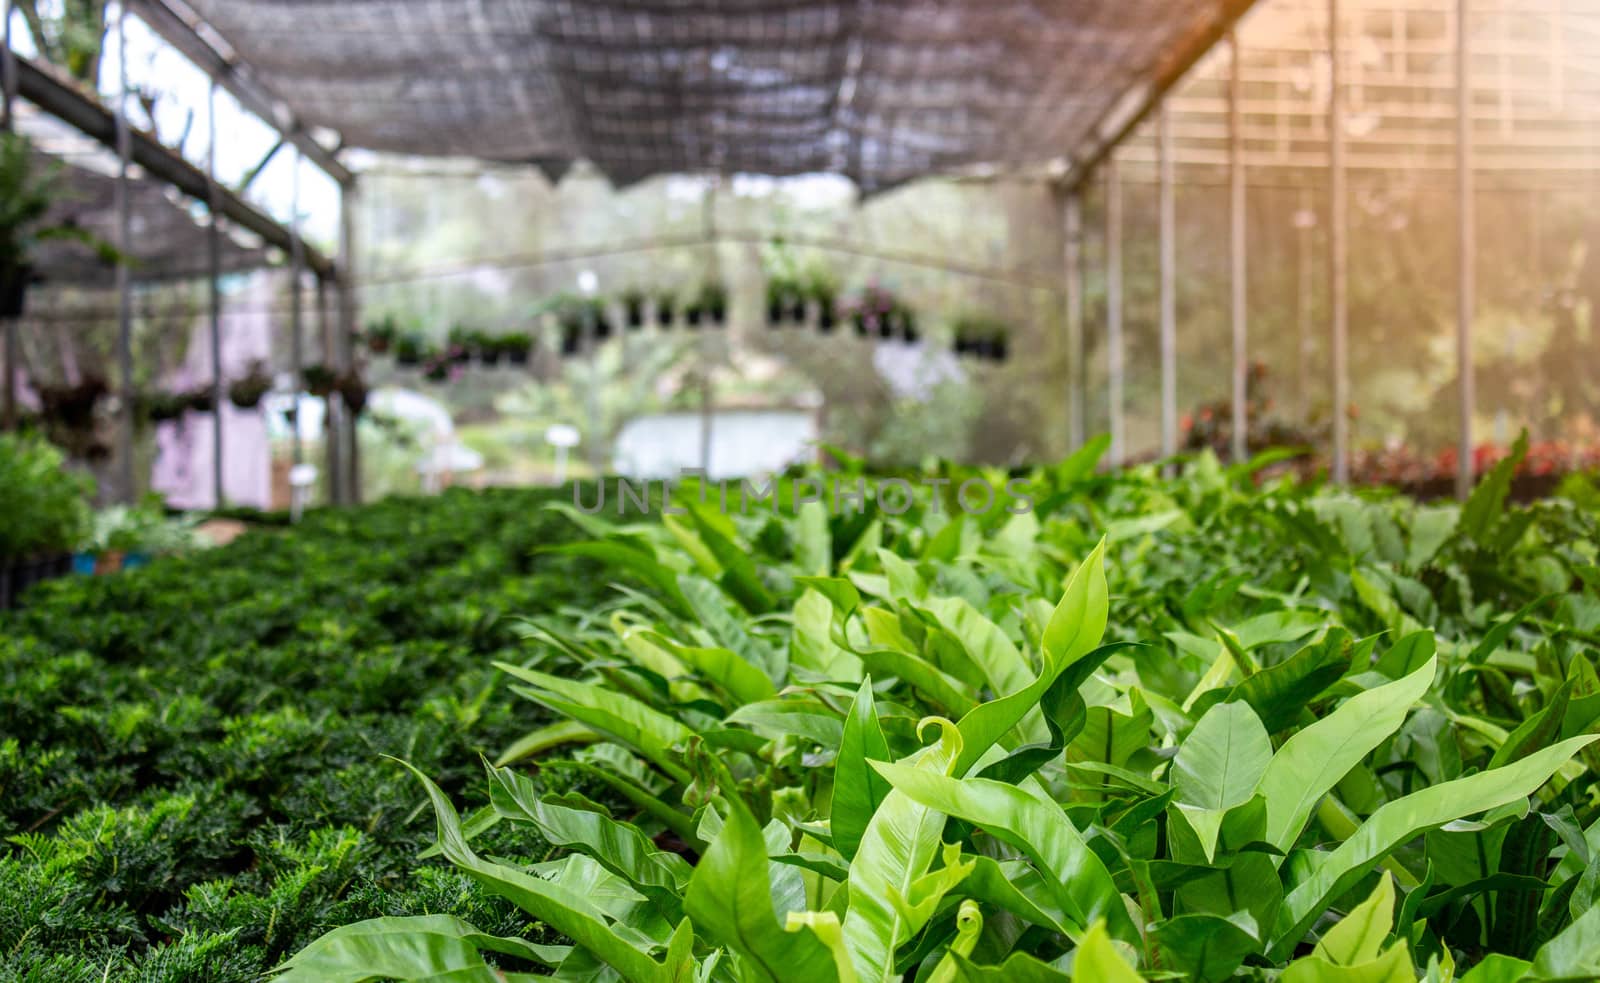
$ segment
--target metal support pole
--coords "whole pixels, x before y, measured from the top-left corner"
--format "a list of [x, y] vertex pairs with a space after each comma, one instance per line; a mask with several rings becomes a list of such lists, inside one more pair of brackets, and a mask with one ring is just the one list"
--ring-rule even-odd
[[1106, 162], [1106, 240], [1107, 312], [1107, 383], [1109, 410], [1109, 426], [1111, 437], [1110, 462], [1113, 467], [1121, 467], [1126, 459], [1125, 386], [1125, 367], [1123, 325], [1123, 209], [1121, 177], [1116, 159], [1112, 155]]
[[3, 26], [5, 46], [3, 60], [0, 64], [0, 87], [3, 87], [3, 105], [0, 109], [3, 113], [0, 117], [0, 128], [9, 133], [13, 128], [13, 115], [17, 89], [17, 75], [15, 57], [12, 41], [12, 30], [11, 23], [15, 8], [15, 0], [5, 0], [4, 5], [5, 22]]
[[1329, 46], [1331, 71], [1328, 127], [1329, 131], [1330, 203], [1329, 228], [1329, 300], [1331, 312], [1331, 355], [1333, 378], [1331, 417], [1333, 437], [1332, 481], [1338, 485], [1349, 482], [1349, 420], [1350, 388], [1348, 358], [1348, 200], [1345, 137], [1345, 101], [1342, 87], [1340, 27], [1340, 0], [1329, 0]]
[[291, 314], [291, 371], [293, 380], [292, 413], [294, 421], [291, 433], [292, 464], [299, 465], [304, 460], [301, 434], [301, 418], [304, 359], [303, 346], [302, 280], [304, 266], [303, 247], [300, 236], [300, 207], [299, 202], [301, 157], [298, 149], [294, 155], [291, 185], [291, 273], [290, 292]]
[[[16, 402], [18, 335], [17, 318], [7, 317], [3, 319], [3, 355], [5, 370], [4, 380], [0, 385], [0, 423], [7, 432], [16, 428]], [[0, 115], [0, 129], [9, 134], [13, 129], [13, 116], [16, 91], [16, 66], [12, 43], [11, 21], [14, 10], [14, 0], [4, 0], [4, 51], [0, 61]]]
[[1309, 424], [1311, 412], [1312, 296], [1314, 281], [1311, 259], [1314, 218], [1313, 196], [1308, 188], [1302, 188], [1298, 197], [1299, 204], [1296, 215], [1296, 368], [1298, 420], [1303, 424]]
[[599, 347], [597, 316], [592, 296], [586, 293], [584, 307], [584, 345], [588, 378], [585, 388], [585, 407], [588, 424], [587, 455], [594, 480], [601, 482], [604, 478], [604, 456], [601, 437], [603, 427], [600, 386]]
[[119, 169], [114, 194], [118, 224], [118, 247], [121, 253], [115, 271], [115, 282], [118, 298], [118, 341], [117, 348], [120, 387], [119, 458], [120, 493], [124, 502], [132, 503], [136, 497], [134, 478], [135, 399], [132, 356], [132, 286], [128, 259], [132, 249], [131, 206], [129, 183], [131, 136], [126, 110], [126, 99], [128, 87], [126, 62], [127, 54], [126, 38], [127, 8], [123, 5], [118, 17], [119, 93], [115, 118]]
[[[326, 485], [330, 504], [341, 505], [344, 500], [341, 447], [342, 423], [345, 416], [342, 392], [336, 388], [325, 400], [324, 434], [326, 461]], [[335, 334], [334, 324], [329, 316], [326, 280], [319, 276], [315, 280], [314, 298], [316, 307], [317, 329], [320, 336], [324, 363], [342, 378], [345, 369]]]
[[226, 503], [225, 484], [223, 416], [226, 396], [221, 347], [220, 238], [215, 162], [217, 150], [216, 127], [216, 101], [217, 83], [212, 80], [208, 96], [208, 143], [207, 166], [208, 202], [208, 245], [209, 323], [214, 404], [213, 421], [213, 468], [214, 508], [222, 508]]
[[1474, 481], [1473, 442], [1473, 415], [1475, 407], [1475, 384], [1472, 340], [1476, 290], [1475, 275], [1476, 243], [1470, 62], [1469, 0], [1457, 0], [1456, 41], [1458, 224], [1458, 296], [1457, 357], [1460, 425], [1456, 485], [1457, 496], [1464, 500], [1469, 496]]
[[1231, 64], [1228, 97], [1230, 192], [1230, 253], [1232, 352], [1232, 459], [1236, 462], [1244, 461], [1249, 455], [1248, 426], [1248, 399], [1249, 367], [1247, 309], [1247, 257], [1246, 192], [1241, 113], [1242, 65], [1237, 30], [1229, 33]]
[[1085, 401], [1084, 274], [1082, 256], [1082, 198], [1077, 191], [1066, 193], [1064, 201], [1065, 320], [1069, 353], [1068, 362], [1068, 423], [1070, 448], [1075, 451], [1085, 444]]
[[[354, 218], [358, 197], [355, 183], [341, 185], [339, 260], [338, 264], [339, 340], [343, 356], [342, 363], [347, 369], [355, 365], [353, 346], [357, 319], [355, 288], [355, 241]], [[361, 500], [359, 437], [359, 417], [350, 413], [345, 422], [347, 452], [344, 463], [348, 473], [342, 487], [347, 501], [343, 504], [358, 505]]]
[[1164, 101], [1158, 112], [1159, 277], [1160, 323], [1160, 412], [1161, 454], [1169, 458], [1177, 452], [1177, 383], [1176, 264], [1174, 172], [1171, 114]]
[[[712, 455], [714, 408], [714, 395], [711, 374], [710, 324], [703, 324], [698, 345], [700, 364], [700, 434], [699, 465], [703, 481], [709, 480]], [[716, 203], [721, 181], [720, 176], [713, 176], [707, 185], [703, 206], [703, 225], [711, 256], [709, 270], [712, 281], [720, 285], [722, 281], [719, 249], [716, 228]]]

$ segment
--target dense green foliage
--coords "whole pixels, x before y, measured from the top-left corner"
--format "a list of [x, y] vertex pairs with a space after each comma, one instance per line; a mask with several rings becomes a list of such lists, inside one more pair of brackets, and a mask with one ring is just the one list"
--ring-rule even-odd
[[595, 598], [582, 561], [536, 554], [536, 548], [566, 535], [566, 522], [541, 510], [549, 496], [534, 492], [450, 493], [431, 501], [392, 501], [358, 511], [313, 513], [294, 531], [256, 531], [225, 548], [158, 561], [146, 569], [109, 577], [74, 577], [36, 587], [25, 608], [0, 618], [0, 967], [0, 980], [57, 983], [82, 980], [250, 981], [330, 927], [370, 916], [450, 912], [492, 929], [515, 927], [514, 908], [477, 890], [466, 877], [439, 864], [418, 871], [415, 846], [431, 825], [414, 785], [400, 781], [384, 753], [412, 760], [454, 791], [476, 772], [478, 753], [500, 747], [528, 725], [525, 710], [511, 705], [490, 660], [517, 656], [504, 613], [553, 612], [564, 603], [588, 606]]
[[[363, 922], [334, 931], [295, 956], [281, 980], [518, 980], [540, 967], [563, 978], [650, 980], [992, 980], [1279, 979], [1287, 981], [1593, 979], [1600, 976], [1600, 816], [1594, 779], [1600, 695], [1592, 648], [1600, 622], [1600, 515], [1566, 501], [1507, 507], [1511, 464], [1497, 469], [1467, 505], [1430, 507], [1280, 486], [1263, 488], [1203, 457], [1175, 482], [1147, 470], [1099, 478], [1091, 452], [1034, 476], [1035, 511], [953, 517], [955, 498], [923, 499], [908, 515], [831, 513], [823, 505], [728, 514], [709, 509], [616, 529], [565, 509], [594, 539], [564, 551], [601, 559], [636, 586], [582, 618], [531, 616], [526, 651], [501, 665], [518, 696], [564, 717], [514, 742], [488, 770], [489, 805], [462, 816], [447, 790], [422, 777], [437, 820], [438, 853], [529, 916], [517, 930], [434, 914]], [[608, 798], [539, 788], [529, 773], [578, 772]], [[555, 747], [581, 743], [558, 768]]]
[[41, 437], [0, 433], [0, 512], [7, 520], [0, 523], [0, 563], [75, 549], [90, 529], [91, 517], [88, 499], [93, 485], [86, 479], [63, 470], [64, 455]]

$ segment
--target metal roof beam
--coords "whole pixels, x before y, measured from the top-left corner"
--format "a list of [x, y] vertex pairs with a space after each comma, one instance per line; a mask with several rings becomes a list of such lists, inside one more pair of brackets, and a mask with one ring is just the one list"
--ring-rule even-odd
[[[118, 126], [115, 113], [97, 100], [19, 55], [15, 60], [19, 96], [114, 151], [117, 147]], [[130, 129], [131, 160], [151, 175], [199, 202], [207, 202], [211, 194], [206, 173], [143, 131]], [[217, 187], [219, 214], [286, 253], [293, 252], [295, 235], [265, 211], [226, 188]], [[306, 266], [324, 278], [336, 276], [334, 264], [322, 253], [301, 240]]]
[[1255, 0], [1220, 0], [1216, 18], [1176, 46], [1171, 56], [1159, 64], [1152, 77], [1133, 86], [1095, 123], [1086, 139], [1087, 149], [1073, 153], [1069, 159], [1070, 169], [1066, 177], [1066, 191], [1080, 191], [1097, 168], [1149, 115], [1196, 64], [1225, 38], [1239, 20], [1254, 6]]
[[181, 10], [166, 0], [129, 0], [129, 8], [238, 100], [242, 107], [275, 128], [310, 160], [342, 186], [352, 183], [355, 175], [337, 159], [336, 152], [316, 142], [286, 107], [286, 103], [249, 75], [248, 65], [219, 51], [201, 32], [201, 19], [186, 7]]

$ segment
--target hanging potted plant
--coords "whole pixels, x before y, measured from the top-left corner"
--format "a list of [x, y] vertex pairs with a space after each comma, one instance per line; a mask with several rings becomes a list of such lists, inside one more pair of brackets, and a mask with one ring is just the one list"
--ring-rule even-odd
[[215, 391], [209, 386], [202, 386], [183, 394], [184, 401], [188, 410], [197, 413], [211, 413], [216, 409]]
[[229, 400], [237, 407], [243, 409], [252, 409], [258, 406], [265, 394], [272, 389], [273, 382], [263, 363], [258, 360], [252, 362], [247, 374], [230, 383], [228, 390]]
[[426, 345], [421, 336], [415, 333], [408, 333], [397, 337], [394, 348], [396, 365], [408, 367], [413, 367], [421, 364], [426, 354]]
[[908, 309], [901, 309], [901, 340], [909, 346], [920, 342], [920, 334], [916, 314]]
[[482, 366], [491, 367], [499, 364], [503, 354], [497, 338], [485, 332], [474, 332], [471, 337], [471, 348]]
[[367, 405], [369, 390], [358, 370], [352, 369], [339, 374], [336, 383], [336, 387], [346, 408], [355, 416], [360, 416]]
[[157, 423], [179, 419], [190, 406], [187, 394], [157, 392], [141, 395], [136, 402], [140, 417], [150, 422]]
[[675, 319], [677, 303], [675, 296], [671, 292], [663, 291], [656, 296], [655, 303], [655, 316], [657, 325], [662, 328], [667, 329], [673, 326]]
[[447, 336], [447, 346], [446, 351], [451, 362], [458, 365], [463, 365], [470, 361], [473, 355], [474, 346], [477, 333], [458, 324], [450, 329]]
[[702, 289], [700, 302], [709, 317], [712, 324], [719, 327], [726, 324], [728, 300], [726, 288], [719, 282], [707, 283]]
[[769, 276], [766, 287], [766, 308], [767, 324], [770, 329], [780, 328], [785, 321], [792, 318], [795, 301], [798, 297], [798, 291], [792, 281], [781, 275]]
[[423, 376], [428, 381], [441, 384], [447, 382], [452, 376], [453, 362], [448, 356], [436, 354], [423, 366]]
[[115, 264], [119, 258], [118, 251], [71, 221], [46, 226], [45, 219], [58, 197], [60, 165], [53, 163], [42, 168], [28, 138], [12, 133], [0, 134], [0, 318], [19, 317], [24, 310], [26, 289], [32, 278], [32, 257], [37, 243], [51, 239], [70, 239], [91, 247], [104, 262]]
[[622, 300], [625, 310], [627, 327], [631, 330], [641, 330], [645, 322], [645, 308], [646, 298], [642, 291], [633, 288], [622, 295]]
[[317, 397], [326, 397], [334, 390], [337, 380], [336, 374], [332, 368], [319, 363], [305, 367], [302, 371], [302, 378], [308, 393]]
[[575, 305], [569, 305], [560, 313], [559, 326], [561, 335], [560, 352], [563, 357], [575, 357], [582, 351], [585, 327], [583, 314], [580, 308]]
[[387, 352], [395, 342], [399, 334], [398, 325], [393, 315], [387, 315], [382, 319], [369, 324], [365, 331], [364, 336], [368, 349], [375, 354], [381, 354]]
[[77, 385], [42, 385], [37, 388], [44, 418], [67, 430], [80, 432], [92, 429], [96, 405], [100, 399], [109, 393], [109, 387], [104, 379], [94, 375], [87, 375]]
[[586, 303], [593, 325], [594, 338], [597, 342], [604, 341], [610, 338], [614, 332], [614, 327], [606, 303], [599, 299], [592, 299]]
[[522, 366], [528, 363], [533, 343], [532, 337], [524, 333], [511, 333], [501, 336], [497, 341], [497, 345], [511, 365]]
[[837, 288], [831, 278], [818, 272], [811, 279], [809, 292], [817, 310], [817, 326], [820, 333], [831, 334], [835, 331], [837, 320]]

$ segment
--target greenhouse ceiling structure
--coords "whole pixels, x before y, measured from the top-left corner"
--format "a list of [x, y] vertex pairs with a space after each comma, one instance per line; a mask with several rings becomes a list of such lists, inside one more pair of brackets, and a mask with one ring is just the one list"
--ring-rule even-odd
[[[1065, 227], [1062, 286], [1074, 380], [1067, 395], [1074, 439], [1082, 440], [1085, 412], [1081, 191], [1090, 179], [1103, 175], [1107, 187], [1106, 325], [1113, 462], [1125, 453], [1121, 196], [1114, 151], [1146, 118], [1156, 115], [1160, 202], [1161, 431], [1163, 453], [1177, 450], [1173, 127], [1163, 98], [1255, 5], [1251, 0], [298, 0], [128, 0], [121, 16], [137, 15], [311, 161], [351, 193], [359, 182], [341, 157], [346, 148], [531, 164], [555, 176], [582, 158], [620, 185], [664, 173], [843, 173], [869, 195], [932, 174], [1045, 168], [1058, 181]], [[1326, 160], [1328, 184], [1331, 369], [1335, 407], [1348, 403], [1348, 161], [1341, 0], [1324, 0], [1327, 19]], [[1460, 212], [1457, 340], [1462, 448], [1471, 449], [1472, 185], [1469, 30], [1454, 29], [1454, 144]], [[1248, 354], [1245, 294], [1244, 149], [1240, 45], [1234, 40], [1225, 94], [1225, 142], [1231, 189], [1228, 227], [1232, 299], [1233, 433], [1244, 440]], [[342, 352], [330, 352], [339, 368], [349, 368], [355, 309], [347, 202], [338, 261], [317, 276], [339, 286]], [[1336, 482], [1348, 476], [1349, 426], [1344, 413], [1334, 412], [1332, 464]], [[1455, 26], [1469, 22], [1469, 0], [1436, 0], [1451, 7]], [[290, 229], [294, 268], [315, 262]], [[335, 450], [352, 444], [347, 436], [330, 444], [330, 469], [341, 473]], [[335, 483], [336, 498], [354, 498], [352, 477]], [[1460, 489], [1470, 484], [1470, 453], [1461, 453]]]
[[281, 101], [301, 124], [329, 128], [350, 145], [381, 151], [536, 163], [555, 170], [584, 158], [621, 185], [660, 173], [717, 171], [788, 175], [824, 171], [845, 174], [870, 193], [919, 177], [975, 165], [1021, 164], [1063, 158], [1092, 163], [1250, 6], [1249, 0], [963, 0], [959, 2], [832, 0], [741, 0], [688, 4], [675, 0], [437, 0], [426, 2], [191, 0], [188, 10], [165, 0], [140, 0], [135, 9], [161, 9], [152, 24], [197, 62], [237, 66]]

